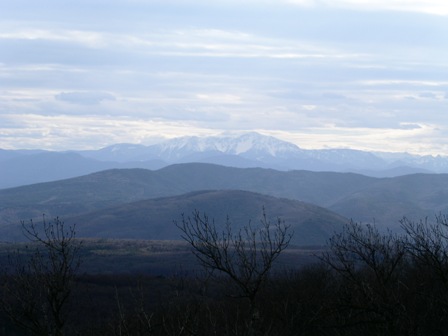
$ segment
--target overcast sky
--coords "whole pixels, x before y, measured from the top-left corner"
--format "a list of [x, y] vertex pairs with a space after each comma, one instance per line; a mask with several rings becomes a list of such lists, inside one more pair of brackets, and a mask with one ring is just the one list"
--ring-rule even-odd
[[256, 131], [292, 142], [303, 148], [350, 148], [385, 151], [404, 151], [421, 154], [448, 155], [448, 2], [443, 0], [128, 0], [0, 0], [0, 149], [38, 148], [55, 150], [99, 148], [116, 143], [153, 143], [156, 139], [190, 135], [214, 135], [226, 131]]

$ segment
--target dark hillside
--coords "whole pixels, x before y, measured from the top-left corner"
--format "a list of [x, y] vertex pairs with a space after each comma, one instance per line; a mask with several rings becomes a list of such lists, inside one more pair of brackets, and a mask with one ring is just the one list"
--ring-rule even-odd
[[0, 207], [2, 224], [10, 224], [17, 223], [18, 219], [28, 219], [38, 217], [44, 213], [50, 216], [63, 216], [83, 213], [116, 205], [152, 197], [166, 196], [179, 193], [177, 188], [170, 188], [171, 183], [162, 179], [152, 171], [143, 169], [110, 170], [70, 179], [52, 182], [37, 184], [10, 189], [0, 190]]
[[291, 243], [305, 245], [322, 244], [348, 220], [323, 208], [303, 202], [279, 198], [243, 191], [201, 191], [173, 197], [153, 199], [126, 204], [68, 219], [77, 224], [78, 236], [87, 237], [120, 238], [126, 238], [160, 240], [171, 240], [180, 239], [180, 232], [173, 222], [175, 220], [180, 222], [183, 214], [190, 216], [194, 210], [207, 214], [209, 218], [215, 220], [216, 225], [224, 225], [228, 216], [235, 230], [249, 224], [257, 226], [261, 218], [263, 206], [266, 209], [266, 214], [274, 225], [279, 217], [290, 225], [295, 234]]
[[44, 213], [50, 216], [60, 216], [77, 215], [126, 203], [152, 198], [173, 196], [200, 190], [245, 190], [270, 195], [300, 200], [326, 207], [339, 198], [349, 195], [360, 188], [374, 183], [377, 179], [354, 174], [328, 173], [317, 173], [305, 171], [279, 172], [275, 170], [256, 168], [239, 169], [207, 164], [181, 164], [167, 167], [157, 171], [141, 169], [114, 169], [75, 178], [53, 182], [43, 183], [9, 189], [0, 190], [0, 226], [16, 224], [21, 220], [40, 217]]
[[436, 214], [448, 212], [448, 174], [415, 174], [391, 178], [381, 179], [376, 183], [371, 185], [337, 201], [329, 208], [343, 215], [353, 217], [360, 221], [370, 222], [374, 219], [381, 224], [387, 224], [388, 222], [397, 223], [404, 216], [414, 219], [423, 219], [427, 217], [432, 220]]
[[23, 220], [41, 217], [44, 212], [48, 217], [58, 216], [62, 217], [75, 216], [128, 203], [155, 198], [176, 196], [191, 192], [203, 190], [243, 190], [272, 196], [298, 200], [324, 207], [356, 221], [369, 222], [376, 221], [379, 225], [397, 228], [403, 216], [419, 219], [427, 216], [433, 218], [435, 213], [448, 211], [448, 174], [417, 174], [391, 178], [375, 178], [349, 173], [297, 171], [283, 172], [270, 169], [254, 168], [232, 168], [209, 164], [176, 164], [156, 171], [141, 169], [113, 169], [76, 178], [9, 189], [0, 190], [0, 226], [4, 232], [9, 230], [4, 227], [11, 225], [16, 226]]
[[192, 164], [173, 165], [163, 168], [156, 172], [166, 179], [173, 181], [179, 186], [184, 186], [185, 191], [213, 189], [235, 189], [251, 191], [275, 196], [301, 200], [323, 206], [328, 206], [338, 199], [371, 184], [375, 183], [378, 179], [351, 173], [296, 171], [284, 172], [271, 169], [255, 168], [233, 168], [207, 164]]

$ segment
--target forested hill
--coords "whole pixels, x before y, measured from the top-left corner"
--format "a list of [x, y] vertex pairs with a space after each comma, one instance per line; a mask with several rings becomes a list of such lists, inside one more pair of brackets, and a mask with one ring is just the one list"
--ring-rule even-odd
[[79, 215], [110, 207], [142, 200], [179, 195], [194, 191], [205, 190], [241, 190], [307, 202], [332, 210], [343, 216], [357, 221], [370, 222], [375, 220], [379, 225], [397, 227], [399, 219], [405, 216], [418, 219], [448, 210], [448, 174], [417, 174], [391, 178], [376, 178], [350, 173], [295, 171], [285, 172], [259, 168], [233, 168], [207, 164], [178, 164], [154, 171], [142, 169], [123, 169], [109, 170], [76, 178], [9, 189], [0, 190], [0, 220], [2, 225], [15, 224], [22, 219], [37, 218], [44, 213], [48, 216], [66, 216]]
[[339, 232], [348, 219], [321, 207], [299, 201], [273, 197], [251, 192], [232, 190], [224, 191], [199, 191], [172, 197], [152, 199], [135, 202], [96, 211], [67, 219], [71, 222], [77, 223], [78, 236], [86, 237], [147, 239], [156, 240], [180, 240], [180, 231], [175, 224], [192, 217], [194, 212], [198, 211], [201, 216], [205, 215], [219, 227], [224, 227], [228, 219], [234, 233], [246, 226], [258, 227], [262, 222], [263, 211], [273, 227], [280, 220], [290, 227], [290, 233], [294, 233], [291, 242], [298, 245], [323, 245], [335, 232]]

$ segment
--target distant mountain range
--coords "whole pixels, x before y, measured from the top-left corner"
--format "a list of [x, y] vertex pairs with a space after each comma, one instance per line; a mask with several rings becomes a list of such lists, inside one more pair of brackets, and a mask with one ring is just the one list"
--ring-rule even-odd
[[[132, 238], [138, 236], [152, 238], [160, 226], [171, 225], [173, 220], [178, 220], [181, 213], [190, 214], [193, 210], [210, 211], [209, 216], [221, 221], [225, 215], [234, 216], [238, 222], [247, 223], [249, 217], [261, 214], [261, 206], [266, 206], [269, 215], [285, 217], [297, 230], [296, 242], [307, 243], [324, 242], [331, 230], [340, 227], [341, 223], [349, 218], [359, 222], [375, 222], [381, 227], [397, 229], [401, 218], [406, 216], [413, 220], [433, 218], [435, 214], [448, 212], [448, 174], [415, 174], [390, 178], [377, 178], [351, 173], [296, 171], [282, 171], [260, 168], [236, 168], [202, 163], [174, 164], [158, 170], [136, 169], [114, 169], [70, 179], [0, 190], [0, 239], [18, 239], [20, 235], [20, 220], [40, 219], [44, 213], [48, 218], [59, 216], [71, 223], [77, 223], [86, 235], [95, 235], [94, 232], [101, 232], [110, 237]], [[304, 230], [302, 219], [314, 218], [314, 231]], [[151, 223], [157, 228], [142, 229]]]
[[0, 240], [15, 240], [23, 238], [20, 232], [20, 220], [40, 220], [44, 213], [48, 219], [57, 215], [70, 224], [76, 223], [81, 237], [165, 239], [177, 239], [179, 233], [172, 221], [179, 220], [182, 213], [189, 215], [195, 209], [205, 212], [217, 221], [223, 221], [227, 215], [240, 225], [258, 221], [264, 206], [270, 218], [280, 217], [294, 228], [294, 244], [322, 244], [349, 219], [361, 222], [375, 222], [382, 228], [399, 229], [399, 220], [404, 216], [417, 220], [448, 212], [448, 173], [448, 158], [390, 153], [375, 153], [344, 149], [324, 150], [304, 150], [293, 144], [255, 133], [249, 133], [239, 136], [199, 137], [185, 137], [162, 142], [151, 146], [120, 144], [98, 150], [57, 152], [38, 150], [0, 150]]
[[185, 137], [168, 140], [149, 146], [130, 144], [118, 144], [97, 150], [81, 151], [51, 152], [40, 150], [0, 150], [0, 188], [8, 188], [35, 183], [52, 181], [79, 176], [112, 168], [142, 168], [155, 170], [173, 164], [194, 162], [217, 164], [230, 167], [247, 168], [257, 167], [274, 169], [284, 171], [299, 170], [346, 172], [353, 172], [376, 177], [391, 177], [416, 173], [448, 173], [448, 156], [418, 156], [405, 153], [391, 153], [369, 152], [347, 149], [304, 150], [291, 143], [256, 133], [248, 133], [239, 136]]

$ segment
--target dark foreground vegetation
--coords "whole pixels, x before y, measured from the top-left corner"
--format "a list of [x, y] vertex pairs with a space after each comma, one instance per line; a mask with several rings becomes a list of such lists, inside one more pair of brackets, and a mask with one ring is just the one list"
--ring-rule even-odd
[[[24, 227], [32, 242], [23, 253], [10, 252], [4, 263], [0, 290], [2, 310], [0, 317], [0, 335], [252, 335], [448, 335], [448, 217], [438, 216], [434, 222], [402, 220], [403, 235], [381, 232], [373, 226], [350, 223], [339, 233], [334, 235], [323, 252], [317, 253], [315, 261], [304, 266], [300, 254], [295, 254], [301, 267], [276, 268], [274, 264], [286, 259], [291, 267], [288, 256], [289, 240], [292, 233], [281, 221], [273, 224], [265, 220], [259, 228], [247, 227], [241, 231], [232, 233], [230, 226], [218, 231], [208, 218], [197, 213], [191, 218], [185, 218], [178, 226], [198, 261], [195, 272], [179, 269], [177, 273], [161, 275], [139, 272], [95, 272], [93, 268], [83, 271], [83, 262], [88, 262], [90, 254], [82, 251], [89, 248], [75, 238], [75, 228], [66, 228], [58, 219], [44, 225], [44, 230], [39, 231], [34, 225]], [[175, 245], [181, 256], [186, 250], [186, 245]], [[191, 269], [190, 258], [185, 268]]]

